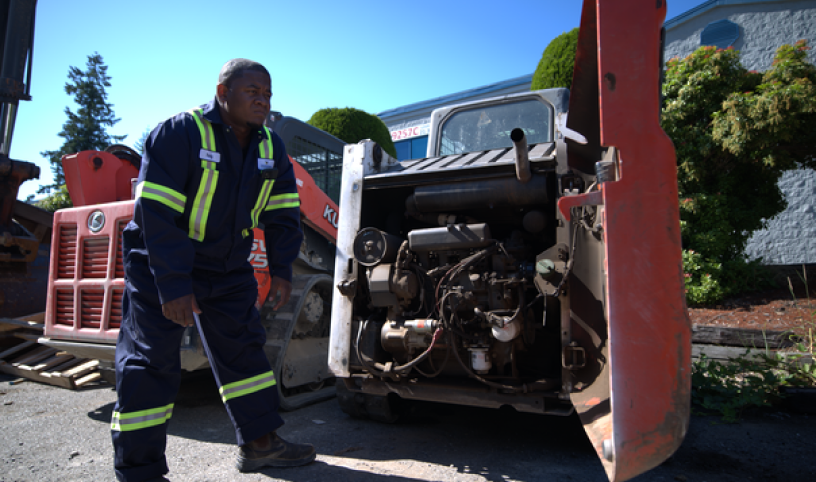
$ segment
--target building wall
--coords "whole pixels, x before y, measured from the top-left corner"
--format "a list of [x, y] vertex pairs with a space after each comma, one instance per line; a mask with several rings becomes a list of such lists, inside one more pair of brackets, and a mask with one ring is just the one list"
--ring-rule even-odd
[[[784, 43], [791, 44], [805, 38], [813, 49], [808, 52], [808, 58], [811, 63], [816, 63], [816, 0], [801, 1], [711, 0], [666, 22], [666, 39], [665, 58], [685, 57], [699, 47], [701, 31], [709, 24], [726, 18], [739, 26], [739, 36], [732, 47], [740, 51], [742, 64], [748, 69], [762, 71], [770, 68], [776, 49]], [[769, 222], [768, 228], [757, 232], [749, 241], [746, 251], [750, 258], [762, 258], [764, 265], [792, 265], [816, 263], [816, 170], [800, 170], [784, 174], [779, 184], [788, 202], [788, 208]]]
[[764, 265], [796, 265], [816, 263], [816, 170], [800, 170], [785, 173], [779, 183], [788, 203], [788, 208], [778, 216], [770, 221], [767, 229], [757, 231], [749, 241], [746, 251], [750, 258], [762, 258]]
[[[816, 47], [816, 0], [737, 1], [731, 0], [713, 0], [665, 22], [666, 36], [665, 59], [686, 56], [700, 46], [700, 34], [709, 23], [725, 19], [732, 21], [739, 26], [739, 37], [732, 47], [740, 51], [742, 64], [748, 69], [763, 71], [770, 68], [776, 48], [785, 43], [791, 44], [801, 39], [807, 39], [812, 47]], [[816, 49], [808, 51], [809, 62], [816, 63]]]

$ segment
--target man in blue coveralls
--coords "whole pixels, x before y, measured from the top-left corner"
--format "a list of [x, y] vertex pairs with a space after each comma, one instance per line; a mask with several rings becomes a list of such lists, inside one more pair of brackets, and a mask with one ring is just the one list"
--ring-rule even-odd
[[278, 467], [303, 465], [315, 460], [315, 450], [311, 445], [288, 443], [275, 434], [283, 422], [279, 414], [275, 377], [263, 349], [266, 337], [256, 308], [257, 286], [249, 257], [253, 241], [253, 228], [262, 224], [269, 249], [269, 267], [272, 278], [270, 296], [279, 296], [276, 310], [288, 301], [291, 291], [292, 266], [301, 246], [300, 212], [294, 172], [281, 139], [262, 125], [270, 111], [271, 79], [263, 65], [243, 58], [228, 61], [220, 71], [215, 98], [208, 104], [177, 115], [156, 126], [146, 141], [137, 187], [133, 219], [122, 234], [126, 285], [123, 307], [124, 314], [116, 351], [117, 402], [113, 412], [112, 429], [116, 477], [122, 481], [163, 480], [168, 468], [165, 456], [166, 430], [180, 382], [180, 343], [185, 327], [196, 325], [229, 416], [235, 427], [239, 449], [237, 467], [242, 473], [266, 466]]

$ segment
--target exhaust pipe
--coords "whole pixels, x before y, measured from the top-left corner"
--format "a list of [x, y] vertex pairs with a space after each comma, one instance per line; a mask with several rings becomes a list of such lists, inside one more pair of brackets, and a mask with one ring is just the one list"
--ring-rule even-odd
[[524, 131], [520, 128], [516, 128], [511, 131], [510, 137], [514, 145], [515, 166], [517, 178], [521, 183], [525, 183], [529, 182], [532, 176], [528, 154], [528, 147]]

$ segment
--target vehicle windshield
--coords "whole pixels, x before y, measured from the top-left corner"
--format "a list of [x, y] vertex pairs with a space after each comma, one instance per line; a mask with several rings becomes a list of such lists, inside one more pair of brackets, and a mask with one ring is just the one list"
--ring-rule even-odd
[[513, 147], [509, 132], [518, 127], [524, 130], [528, 144], [532, 144], [552, 141], [552, 108], [545, 102], [533, 99], [528, 99], [516, 102], [475, 108], [455, 113], [443, 125], [441, 135], [440, 155], [446, 155]]

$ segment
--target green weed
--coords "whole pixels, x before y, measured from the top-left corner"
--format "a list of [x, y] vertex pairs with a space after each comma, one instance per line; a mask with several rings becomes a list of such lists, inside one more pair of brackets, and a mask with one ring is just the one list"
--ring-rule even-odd
[[748, 349], [745, 354], [724, 362], [709, 359], [704, 355], [692, 362], [692, 401], [701, 413], [719, 413], [725, 423], [734, 423], [740, 420], [742, 412], [747, 408], [770, 407], [785, 398], [779, 387], [816, 387], [816, 369], [811, 358], [801, 354], [761, 353], [752, 355]]

